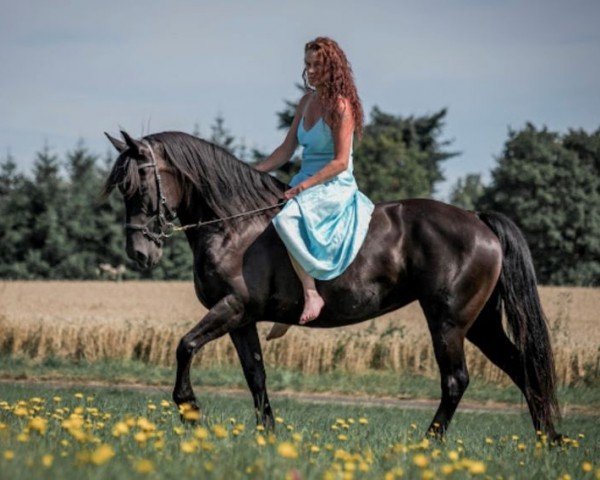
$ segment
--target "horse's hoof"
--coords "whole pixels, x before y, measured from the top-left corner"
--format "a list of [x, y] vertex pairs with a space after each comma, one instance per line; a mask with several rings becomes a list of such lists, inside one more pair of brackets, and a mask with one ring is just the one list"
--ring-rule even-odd
[[178, 407], [180, 414], [180, 418], [182, 422], [187, 423], [195, 423], [200, 420], [201, 416], [200, 409], [195, 400], [187, 402], [181, 403]]
[[570, 440], [568, 436], [559, 433], [555, 433], [550, 437], [551, 443], [551, 444], [559, 446], [567, 444]]

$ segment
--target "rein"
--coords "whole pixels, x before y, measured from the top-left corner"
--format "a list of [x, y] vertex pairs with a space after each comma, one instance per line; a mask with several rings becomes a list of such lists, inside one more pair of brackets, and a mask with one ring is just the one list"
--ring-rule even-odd
[[[143, 140], [144, 145], [149, 149], [152, 161], [139, 165], [138, 170], [146, 168], [152, 168], [154, 172], [158, 198], [157, 209], [152, 217], [144, 224], [125, 223], [125, 230], [133, 230], [140, 231], [144, 236], [161, 247], [163, 238], [169, 238], [176, 232], [185, 231], [242, 217], [249, 216], [283, 206], [288, 202], [285, 200], [273, 205], [252, 210], [221, 218], [178, 226], [172, 222], [178, 217], [175, 211], [171, 210], [163, 193], [162, 183], [154, 152], [149, 142]], [[158, 220], [160, 228], [159, 232], [152, 231], [148, 227], [154, 220]]]

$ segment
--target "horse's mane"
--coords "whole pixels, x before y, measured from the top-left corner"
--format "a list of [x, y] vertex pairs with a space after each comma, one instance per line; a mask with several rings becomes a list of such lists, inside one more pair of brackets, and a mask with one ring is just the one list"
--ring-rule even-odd
[[[256, 170], [233, 155], [225, 149], [212, 143], [182, 132], [164, 132], [149, 135], [143, 138], [154, 148], [159, 144], [163, 147], [167, 161], [176, 171], [182, 182], [185, 197], [192, 198], [194, 191], [198, 191], [204, 200], [213, 211], [216, 216], [221, 218], [247, 211], [273, 205], [281, 195], [286, 185], [270, 175]], [[140, 181], [136, 164], [124, 152], [117, 160], [105, 184], [104, 192], [108, 193], [116, 186], [120, 185], [129, 196], [139, 189]]]

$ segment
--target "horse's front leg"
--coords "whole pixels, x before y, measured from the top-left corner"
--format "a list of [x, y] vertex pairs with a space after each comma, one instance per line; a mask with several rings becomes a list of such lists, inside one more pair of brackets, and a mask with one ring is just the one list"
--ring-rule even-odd
[[255, 323], [250, 323], [230, 332], [230, 336], [236, 348], [244, 373], [247, 382], [253, 397], [257, 419], [266, 427], [270, 429], [274, 428], [274, 419], [271, 407], [269, 401], [266, 388], [266, 375], [264, 367], [260, 342]]
[[205, 315], [201, 321], [182, 338], [178, 346], [176, 355], [177, 359], [177, 369], [176, 380], [173, 395], [173, 399], [177, 405], [186, 404], [195, 409], [199, 409], [190, 381], [190, 367], [194, 354], [207, 343], [243, 325], [244, 321], [244, 305], [240, 299], [233, 295], [228, 295], [221, 300]]

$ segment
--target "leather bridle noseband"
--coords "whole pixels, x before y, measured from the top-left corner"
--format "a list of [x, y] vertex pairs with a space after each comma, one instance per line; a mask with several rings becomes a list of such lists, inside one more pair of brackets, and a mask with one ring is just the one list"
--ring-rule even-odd
[[[138, 171], [147, 168], [152, 168], [154, 172], [157, 192], [157, 208], [149, 220], [144, 224], [125, 223], [125, 230], [140, 231], [144, 236], [158, 245], [162, 246], [163, 239], [169, 237], [174, 233], [176, 226], [172, 222], [177, 218], [177, 214], [169, 206], [163, 192], [163, 188], [158, 166], [152, 147], [148, 142], [142, 140], [143, 144], [147, 147], [150, 152], [152, 161], [138, 165]], [[157, 219], [160, 228], [158, 233], [151, 230], [147, 227]]]

